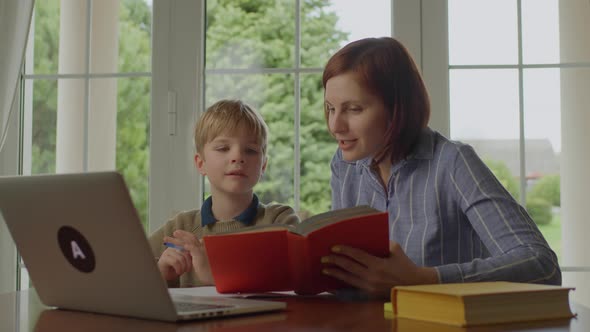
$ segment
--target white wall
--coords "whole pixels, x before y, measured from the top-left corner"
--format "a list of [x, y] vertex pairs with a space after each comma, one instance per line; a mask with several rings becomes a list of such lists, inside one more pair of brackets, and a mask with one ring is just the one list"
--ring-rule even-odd
[[[589, 272], [563, 272], [564, 284], [576, 287], [573, 298], [578, 302], [590, 307], [590, 255], [588, 255], [590, 226], [588, 210], [588, 193], [590, 189], [590, 138], [588, 131], [590, 120], [590, 68], [570, 68], [561, 70], [561, 120], [562, 146], [560, 170], [561, 176], [562, 245], [563, 255], [561, 265], [587, 268]], [[590, 5], [587, 0], [569, 0], [559, 2], [560, 28], [560, 48], [561, 62], [590, 62], [590, 39], [588, 35], [590, 28]]]

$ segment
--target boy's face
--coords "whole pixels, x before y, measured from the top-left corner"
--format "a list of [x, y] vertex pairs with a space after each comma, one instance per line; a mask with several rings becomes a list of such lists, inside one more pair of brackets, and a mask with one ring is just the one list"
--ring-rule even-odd
[[195, 155], [195, 163], [197, 168], [201, 174], [208, 177], [211, 187], [212, 193], [240, 194], [250, 192], [258, 181], [266, 166], [266, 159], [263, 154], [261, 146], [253, 136], [244, 128], [238, 128], [237, 132], [224, 132], [217, 136], [211, 141], [205, 144], [202, 152]]

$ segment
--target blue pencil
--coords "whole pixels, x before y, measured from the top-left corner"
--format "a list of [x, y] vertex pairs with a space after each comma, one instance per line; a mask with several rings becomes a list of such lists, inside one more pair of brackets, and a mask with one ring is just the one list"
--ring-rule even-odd
[[173, 243], [167, 242], [162, 243], [167, 247], [177, 249], [175, 250], [181, 251], [185, 251], [185, 249], [184, 248]]

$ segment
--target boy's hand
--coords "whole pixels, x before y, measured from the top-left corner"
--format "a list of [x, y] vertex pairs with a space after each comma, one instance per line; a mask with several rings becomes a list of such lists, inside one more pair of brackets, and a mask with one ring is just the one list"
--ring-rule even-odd
[[192, 262], [190, 254], [188, 251], [180, 251], [176, 249], [171, 248], [167, 248], [162, 254], [158, 260], [157, 265], [160, 272], [163, 278], [168, 281], [173, 280], [192, 269]]
[[189, 232], [181, 230], [176, 230], [173, 234], [175, 239], [180, 240], [184, 248], [190, 252], [190, 256], [192, 256], [192, 266], [198, 279], [205, 285], [214, 285], [214, 282], [209, 263], [204, 243], [193, 234]]

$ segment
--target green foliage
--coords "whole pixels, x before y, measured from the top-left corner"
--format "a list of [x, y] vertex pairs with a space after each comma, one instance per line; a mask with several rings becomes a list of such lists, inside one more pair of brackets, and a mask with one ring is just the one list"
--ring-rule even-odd
[[540, 198], [534, 198], [526, 201], [526, 208], [531, 217], [537, 225], [546, 225], [550, 223], [553, 217], [551, 210], [551, 204], [545, 200]]
[[[148, 215], [149, 136], [150, 125], [151, 83], [151, 78], [118, 79], [117, 118], [117, 142], [116, 167], [118, 171], [122, 173], [129, 187], [132, 199], [144, 224], [147, 225]], [[119, 21], [119, 72], [137, 72], [150, 71], [151, 65], [151, 11], [144, 0], [123, 0], [120, 6]]]
[[560, 206], [560, 175], [548, 175], [543, 177], [536, 183], [533, 186], [527, 195], [527, 200], [540, 198], [548, 202], [553, 206]]
[[[33, 92], [32, 155], [32, 174], [55, 173], [56, 128], [57, 116], [57, 80], [35, 80], [33, 84]], [[35, 5], [35, 17], [34, 52], [35, 63], [32, 71], [36, 74], [57, 74], [59, 41], [59, 21], [60, 1], [38, 1]]]
[[[270, 129], [269, 163], [262, 181], [256, 186], [256, 191], [263, 202], [275, 201], [294, 205], [295, 121], [299, 118], [300, 165], [300, 196], [301, 208], [315, 214], [330, 209], [329, 163], [336, 146], [326, 127], [323, 111], [323, 92], [320, 74], [278, 74], [263, 74], [207, 75], [206, 105], [222, 98], [240, 98], [251, 104], [261, 112]], [[295, 50], [295, 3], [291, 0], [208, 0], [207, 5], [207, 35], [206, 64], [208, 69], [263, 68], [296, 68]], [[123, 78], [117, 80], [118, 96], [116, 168], [123, 174], [129, 186], [132, 198], [143, 221], [147, 221], [149, 142], [150, 78]], [[338, 17], [329, 10], [330, 0], [303, 0], [301, 4], [301, 51], [300, 68], [322, 68], [330, 55], [336, 51], [348, 36], [335, 28]], [[144, 0], [121, 0], [119, 17], [119, 52], [118, 71], [123, 72], [140, 72], [151, 71], [151, 10]], [[36, 80], [34, 84], [33, 105], [33, 173], [55, 173], [57, 98], [57, 81]], [[59, 30], [59, 1], [37, 1], [35, 12], [35, 74], [55, 74], [58, 70]], [[299, 76], [301, 114], [295, 117], [295, 80]]]
[[[123, 175], [130, 189], [132, 198], [143, 222], [147, 223], [149, 133], [150, 91], [151, 80], [147, 78], [117, 79], [118, 92], [117, 105], [117, 144], [116, 167]], [[151, 66], [151, 10], [143, 0], [123, 0], [120, 6], [119, 72], [138, 72], [149, 71]], [[55, 165], [57, 108], [57, 82], [52, 80], [34, 80], [33, 107], [32, 174], [55, 173]], [[59, 29], [59, 1], [38, 1], [35, 5], [35, 14], [34, 73], [39, 74], [54, 74], [58, 72]]]
[[553, 217], [550, 223], [545, 225], [538, 225], [539, 229], [550, 246], [556, 254], [560, 261], [562, 257], [561, 253], [562, 243], [561, 218], [560, 213], [555, 213], [557, 214], [553, 214]]
[[[295, 68], [294, 48], [295, 36], [294, 14], [295, 6], [292, 0], [239, 0], [217, 0], [207, 2], [207, 37], [206, 64], [208, 69], [265, 68]], [[237, 98], [245, 101], [259, 110], [269, 127], [270, 132], [268, 153], [269, 161], [262, 181], [256, 186], [255, 190], [263, 203], [273, 201], [290, 204], [294, 203], [294, 180], [295, 111], [294, 90], [296, 75], [280, 74], [261, 74], [209, 75], [206, 79], [206, 104], [209, 105], [221, 98]], [[300, 131], [298, 135], [300, 144], [300, 198], [301, 208], [314, 214], [329, 210], [331, 193], [329, 184], [330, 174], [329, 163], [336, 147], [326, 127], [323, 111], [323, 91], [320, 74], [301, 74], [299, 79], [300, 91]], [[301, 21], [301, 67], [323, 68], [329, 56], [338, 49], [347, 36], [335, 28], [338, 16], [326, 10], [330, 1], [322, 0], [302, 0]]]
[[512, 174], [509, 169], [504, 162], [490, 159], [485, 159], [484, 162], [493, 173], [500, 182], [508, 191], [514, 198], [518, 200], [520, 190], [519, 185], [517, 181]]

